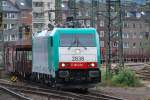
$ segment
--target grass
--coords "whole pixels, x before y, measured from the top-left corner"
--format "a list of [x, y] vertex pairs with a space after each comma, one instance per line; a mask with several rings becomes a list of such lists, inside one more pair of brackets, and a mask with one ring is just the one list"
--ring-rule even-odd
[[117, 74], [113, 74], [110, 80], [106, 80], [106, 71], [104, 70], [102, 70], [102, 83], [99, 85], [104, 86], [109, 86], [124, 87], [134, 87], [141, 86], [140, 80], [136, 77], [136, 75], [132, 70], [128, 69], [125, 68], [125, 69], [120, 70]]

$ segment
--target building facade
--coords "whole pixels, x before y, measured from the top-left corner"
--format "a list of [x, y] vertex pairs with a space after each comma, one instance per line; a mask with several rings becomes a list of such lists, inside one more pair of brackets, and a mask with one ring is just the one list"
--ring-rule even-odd
[[[22, 36], [19, 37], [23, 39], [23, 40], [27, 40], [27, 38], [29, 43], [30, 40], [28, 39], [31, 39], [32, 33], [32, 0], [28, 1], [30, 0], [16, 0], [14, 4], [19, 10], [20, 12], [20, 24], [19, 28], [22, 27]], [[27, 32], [25, 31], [27, 27], [30, 29], [29, 32]]]
[[138, 18], [136, 17], [127, 17], [129, 18], [125, 18], [124, 22], [123, 33], [123, 39], [124, 53], [125, 61], [131, 60], [132, 61], [142, 61], [150, 58], [150, 52], [149, 54], [150, 47], [149, 49], [150, 45], [150, 28], [149, 23], [146, 22], [143, 17]]
[[2, 0], [3, 12], [3, 29], [4, 41], [16, 41], [18, 38], [18, 29], [20, 22], [20, 13], [19, 9], [14, 6], [13, 3], [8, 0], [4, 0], [3, 2]]
[[[32, 29], [33, 33], [44, 30], [48, 29], [48, 25], [50, 22], [53, 26], [55, 23], [54, 24], [55, 16], [55, 11], [54, 13], [55, 7], [55, 0], [32, 0]], [[51, 10], [50, 14], [49, 11], [49, 10]]]
[[28, 2], [28, 0], [4, 0], [2, 1], [3, 13], [3, 32], [5, 44], [14, 43], [19, 40], [20, 36], [21, 35], [22, 35], [21, 37], [22, 39], [24, 34], [23, 30], [21, 34], [19, 31], [19, 27], [27, 25], [30, 26], [32, 25], [32, 9], [30, 3], [32, 1]]
[[31, 26], [32, 24], [32, 3], [31, 5], [32, 1], [33, 0], [28, 1], [30, 0], [16, 0], [15, 5], [20, 11], [20, 23], [24, 25], [28, 25]]
[[[2, 29], [2, 33], [1, 37], [5, 40], [0, 42], [3, 43], [3, 53], [1, 54], [0, 55], [2, 55], [2, 57], [0, 57], [1, 58], [3, 59], [3, 63], [5, 66], [5, 68], [7, 68], [6, 66], [10, 66], [11, 63], [12, 65], [13, 57], [12, 52], [15, 45], [19, 43], [24, 43], [24, 32], [22, 28], [22, 32], [19, 32], [20, 27], [24, 26], [22, 25], [27, 25], [31, 26], [32, 24], [32, 11], [30, 3], [30, 0], [2, 0], [2, 8], [3, 18]], [[23, 42], [21, 42], [22, 40]]]

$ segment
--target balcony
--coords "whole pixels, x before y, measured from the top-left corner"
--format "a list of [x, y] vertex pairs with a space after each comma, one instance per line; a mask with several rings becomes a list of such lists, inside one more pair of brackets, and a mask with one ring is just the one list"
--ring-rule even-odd
[[33, 10], [33, 12], [39, 12], [37, 13], [41, 12], [44, 12], [44, 8], [42, 7], [34, 7]]
[[45, 22], [45, 18], [44, 17], [42, 18], [35, 17], [37, 18], [33, 18], [32, 20], [33, 24], [35, 22], [41, 23]]

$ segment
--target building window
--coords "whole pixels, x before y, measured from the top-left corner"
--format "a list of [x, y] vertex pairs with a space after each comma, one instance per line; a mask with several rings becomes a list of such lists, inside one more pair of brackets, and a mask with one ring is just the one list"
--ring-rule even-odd
[[130, 25], [126, 22], [123, 23], [124, 28], [128, 28], [129, 26]]
[[123, 48], [129, 48], [129, 43], [128, 42], [124, 42], [123, 44]]
[[16, 25], [14, 24], [10, 24], [10, 28], [16, 28], [14, 26]]
[[127, 23], [126, 23], [123, 24], [125, 29], [127, 27]]
[[145, 37], [148, 41], [149, 36], [149, 32], [145, 32], [144, 35], [145, 33]]
[[82, 14], [80, 10], [78, 13], [78, 16], [82, 16]]
[[4, 18], [7, 18], [7, 13], [4, 13]]
[[115, 37], [118, 37], [119, 35], [117, 31], [113, 31], [111, 35]]
[[44, 2], [33, 2], [33, 6], [36, 7], [43, 7], [44, 6]]
[[6, 18], [12, 19], [16, 19], [17, 18], [16, 13], [5, 13], [4, 16]]
[[12, 41], [16, 40], [15, 37], [15, 35], [13, 34], [11, 35], [11, 39]]
[[144, 37], [143, 36], [141, 32], [139, 36], [140, 39]]
[[86, 27], [90, 27], [90, 21], [88, 19], [86, 22]]
[[132, 38], [133, 38], [133, 34], [131, 32], [129, 37]]
[[133, 44], [133, 48], [136, 48], [136, 43], [134, 42]]
[[44, 18], [44, 13], [33, 13], [33, 17], [36, 18]]
[[133, 28], [136, 28], [136, 26], [134, 22], [133, 24]]
[[118, 47], [118, 41], [114, 41], [116, 42], [113, 42], [113, 47]]
[[22, 18], [26, 18], [26, 14], [24, 13], [22, 13], [21, 16]]
[[142, 28], [142, 24], [140, 22], [139, 27]]
[[40, 28], [41, 29], [44, 25], [44, 23], [35, 23], [33, 24], [34, 28]]
[[4, 26], [4, 30], [15, 28], [15, 26], [14, 28], [15, 24], [4, 24], [3, 28]]
[[48, 8], [50, 8], [51, 2], [48, 2], [47, 5]]
[[100, 47], [104, 47], [104, 41], [100, 41]]
[[133, 33], [133, 38], [136, 38], [136, 33]]
[[123, 33], [123, 38], [128, 38], [129, 36], [129, 34], [127, 33]]
[[104, 31], [100, 31], [100, 37], [104, 37]]
[[2, 1], [2, 6], [7, 6], [7, 1]]
[[15, 14], [13, 13], [11, 13], [10, 16], [10, 18], [15, 18]]
[[131, 18], [131, 13], [130, 12], [126, 12], [125, 15], [125, 17], [129, 18], [130, 16]]
[[145, 46], [149, 45], [147, 44], [149, 43], [145, 42]]
[[84, 15], [89, 16], [90, 14], [90, 12], [88, 11], [84, 13], [86, 14]]
[[7, 26], [7, 24], [4, 24], [4, 28], [5, 30], [8, 29]]
[[140, 48], [142, 46], [142, 42], [140, 42]]
[[3, 38], [1, 34], [0, 35], [0, 41], [4, 40], [1, 38]]
[[104, 27], [104, 21], [101, 20], [100, 23], [100, 27]]
[[8, 36], [6, 34], [4, 37], [4, 41], [8, 41]]

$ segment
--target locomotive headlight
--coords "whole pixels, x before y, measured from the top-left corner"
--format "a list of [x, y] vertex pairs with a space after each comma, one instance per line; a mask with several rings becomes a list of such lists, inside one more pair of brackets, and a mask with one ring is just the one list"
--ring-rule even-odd
[[64, 67], [65, 67], [65, 64], [63, 62], [61, 66]]
[[75, 50], [76, 54], [78, 54], [82, 51], [79, 49], [77, 49]]
[[93, 63], [91, 63], [91, 66], [94, 67], [96, 65]]

